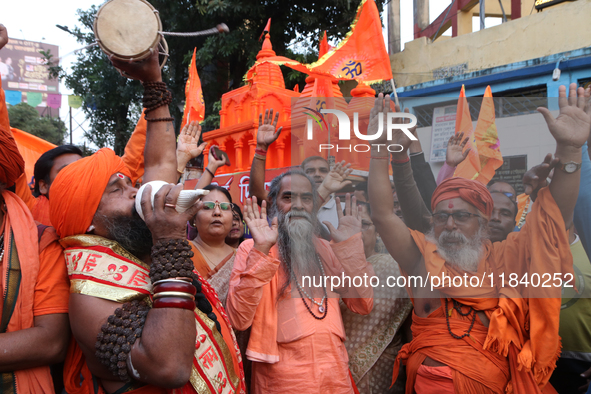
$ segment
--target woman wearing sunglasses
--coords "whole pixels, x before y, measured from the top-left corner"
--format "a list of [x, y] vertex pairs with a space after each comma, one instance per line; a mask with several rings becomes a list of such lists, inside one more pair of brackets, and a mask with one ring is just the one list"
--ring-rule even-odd
[[191, 225], [197, 229], [198, 234], [192, 241], [192, 247], [194, 254], [193, 260], [195, 268], [203, 278], [211, 284], [218, 294], [220, 300], [225, 308], [230, 276], [234, 263], [235, 249], [228, 245], [225, 241], [232, 228], [233, 214], [231, 196], [227, 190], [216, 185], [208, 185], [203, 189], [211, 191], [202, 198], [203, 205], [192, 220]]

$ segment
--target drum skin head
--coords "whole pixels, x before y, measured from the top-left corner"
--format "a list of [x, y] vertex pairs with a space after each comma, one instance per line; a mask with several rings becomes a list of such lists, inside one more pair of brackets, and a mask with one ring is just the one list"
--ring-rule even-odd
[[160, 19], [154, 8], [147, 2], [143, 0], [110, 0], [99, 9], [94, 24], [94, 30], [96, 38], [102, 50], [109, 55], [121, 60], [141, 60], [149, 56], [151, 48], [155, 48], [161, 37], [158, 32], [162, 30]]

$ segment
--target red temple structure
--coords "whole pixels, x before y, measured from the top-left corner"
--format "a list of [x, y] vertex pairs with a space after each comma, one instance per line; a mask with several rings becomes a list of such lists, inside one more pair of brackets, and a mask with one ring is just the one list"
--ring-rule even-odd
[[[267, 158], [267, 168], [279, 168], [291, 166], [291, 130], [290, 119], [292, 98], [300, 98], [300, 93], [285, 88], [285, 83], [279, 66], [271, 63], [265, 63], [258, 66], [254, 77], [244, 86], [226, 93], [222, 97], [222, 108], [220, 112], [220, 128], [204, 134], [202, 139], [209, 144], [203, 155], [207, 158], [208, 149], [213, 145], [217, 145], [229, 155], [231, 166], [225, 166], [219, 169], [219, 174], [232, 173], [250, 170], [256, 146], [256, 131], [259, 125], [259, 115], [269, 109], [279, 112], [280, 116], [278, 125], [284, 127], [281, 136], [270, 148]], [[266, 33], [262, 48], [257, 55], [257, 60], [277, 55], [273, 51], [269, 33]]]
[[[353, 98], [349, 104], [344, 100], [337, 79], [319, 75], [309, 75], [306, 79], [306, 85], [301, 93], [285, 88], [285, 82], [279, 65], [269, 63], [257, 64], [254, 74], [246, 85], [226, 93], [222, 97], [222, 108], [220, 112], [220, 128], [203, 134], [203, 140], [209, 143], [204, 152], [206, 162], [211, 145], [217, 145], [228, 154], [232, 165], [220, 167], [212, 183], [225, 187], [231, 192], [234, 201], [242, 204], [249, 194], [248, 189], [249, 173], [256, 146], [256, 134], [259, 124], [259, 114], [264, 114], [265, 110], [272, 109], [280, 114], [278, 127], [283, 127], [280, 137], [269, 148], [266, 165], [267, 169], [266, 178], [267, 186], [272, 178], [283, 172], [284, 168], [301, 163], [304, 158], [311, 155], [319, 155], [328, 159], [334, 152], [325, 151], [319, 152], [308, 149], [304, 141], [297, 137], [303, 129], [306, 116], [297, 116], [304, 113], [303, 107], [313, 108], [317, 110], [328, 106], [317, 99], [335, 100], [330, 106], [344, 111], [359, 110], [362, 120], [366, 122], [369, 112], [367, 108], [368, 99], [355, 100], [364, 97], [375, 97], [375, 91], [365, 84], [361, 83], [351, 91]], [[269, 33], [266, 33], [262, 48], [257, 55], [257, 60], [277, 56], [273, 50]], [[356, 153], [339, 152], [337, 159], [352, 162], [353, 166], [364, 164], [355, 162]], [[323, 134], [314, 134], [321, 140], [326, 140], [328, 136], [325, 130]], [[292, 135], [292, 127], [297, 128], [298, 135]], [[337, 127], [332, 127], [335, 140]], [[296, 115], [292, 119], [292, 104]], [[192, 187], [193, 182], [188, 182], [185, 187]], [[297, 144], [298, 148], [292, 150], [292, 144]]]

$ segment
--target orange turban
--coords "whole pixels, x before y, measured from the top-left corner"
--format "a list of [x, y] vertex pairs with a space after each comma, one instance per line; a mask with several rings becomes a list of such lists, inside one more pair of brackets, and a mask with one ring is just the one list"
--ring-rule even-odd
[[91, 156], [79, 160], [67, 166], [59, 172], [50, 189], [50, 218], [60, 238], [75, 235], [84, 234], [90, 225], [97, 210], [104, 192], [111, 176], [117, 173], [121, 173], [129, 176], [129, 172], [122, 159], [110, 149], [104, 147]]
[[465, 179], [460, 177], [454, 177], [445, 180], [436, 188], [432, 197], [431, 208], [434, 212], [437, 204], [442, 201], [458, 197], [472, 205], [479, 211], [483, 213], [489, 219], [493, 209], [493, 200], [491, 195], [485, 185], [478, 181]]
[[24, 172], [24, 160], [19, 151], [11, 132], [0, 128], [0, 183], [5, 183], [9, 187], [13, 186], [15, 182]]

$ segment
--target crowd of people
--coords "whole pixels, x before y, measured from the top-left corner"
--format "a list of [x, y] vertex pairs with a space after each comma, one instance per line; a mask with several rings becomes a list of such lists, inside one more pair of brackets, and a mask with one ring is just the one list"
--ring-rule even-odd
[[[185, 211], [177, 209], [187, 163], [203, 153], [206, 143], [199, 144], [201, 129], [196, 122], [187, 123], [176, 140], [168, 105], [172, 101], [155, 54], [142, 62], [112, 62], [127, 75], [141, 81], [144, 87], [144, 112], [121, 158], [106, 147], [87, 157], [76, 147], [64, 145], [44, 153], [35, 164], [35, 186], [30, 191], [24, 175], [24, 161], [11, 134], [4, 94], [0, 87], [0, 260], [2, 296], [0, 311], [0, 391], [8, 393], [320, 393], [586, 393], [591, 379], [591, 264], [587, 252], [591, 246], [591, 162], [587, 146], [591, 128], [590, 89], [561, 86], [558, 117], [540, 107], [557, 149], [524, 175], [525, 193], [519, 196], [508, 182], [483, 183], [453, 176], [455, 168], [469, 155], [464, 134], [455, 135], [448, 141], [446, 162], [436, 180], [418, 141], [411, 141], [400, 129], [374, 142], [367, 181], [352, 185], [350, 164], [312, 156], [274, 178], [265, 189], [266, 154], [281, 132], [277, 125], [279, 114], [271, 109], [260, 115], [247, 199], [241, 209], [226, 188], [211, 182], [226, 159], [209, 150], [208, 163], [194, 188], [208, 192]], [[380, 93], [370, 114], [368, 135], [384, 129], [388, 113], [401, 110]], [[535, 275], [561, 284], [542, 286], [527, 286]], [[6, 29], [0, 24], [0, 49], [9, 41]], [[378, 146], [400, 144], [401, 152], [389, 153]], [[151, 181], [163, 181], [167, 184], [152, 193]], [[147, 185], [138, 197], [138, 186]]]

